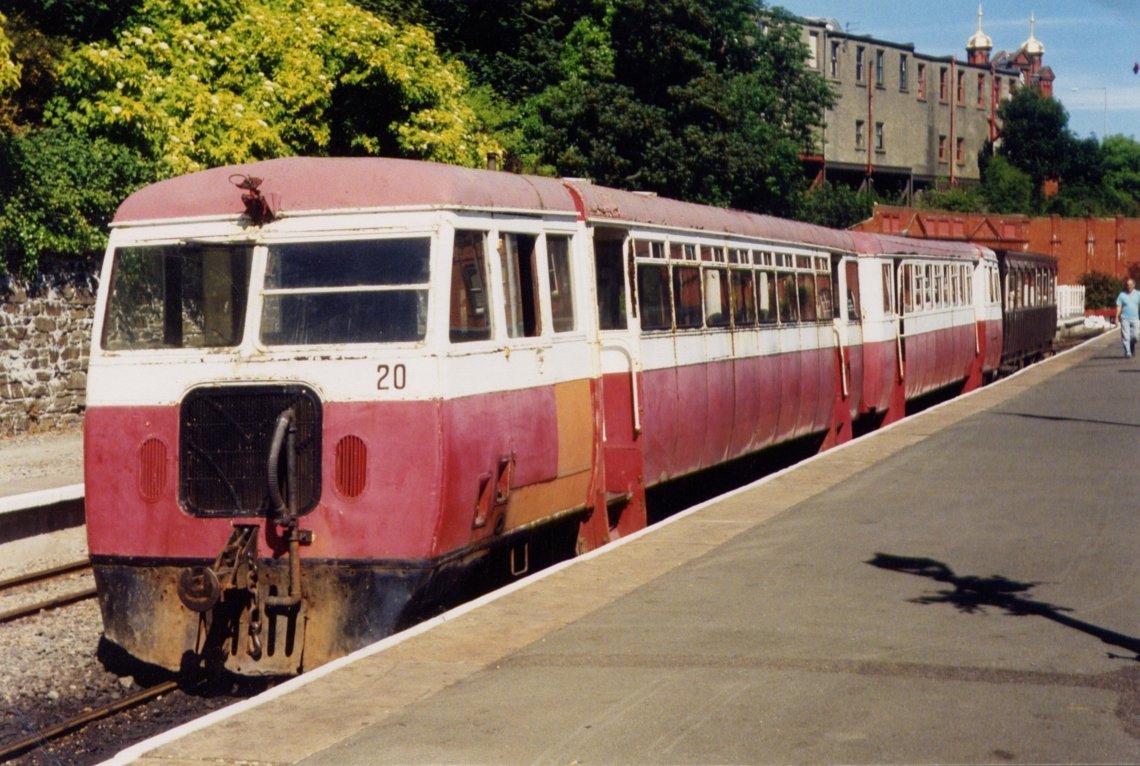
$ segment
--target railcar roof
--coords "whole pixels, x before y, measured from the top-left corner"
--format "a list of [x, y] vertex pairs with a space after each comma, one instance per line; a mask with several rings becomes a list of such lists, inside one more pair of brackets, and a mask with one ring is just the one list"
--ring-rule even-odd
[[674, 199], [619, 190], [576, 181], [567, 181], [569, 185], [580, 195], [587, 215], [591, 220], [607, 219], [704, 231], [711, 233], [753, 237], [779, 242], [808, 244], [835, 250], [850, 251], [854, 248], [849, 232], [759, 214], [680, 201]]
[[910, 255], [934, 257], [993, 260], [997, 257], [992, 250], [984, 246], [968, 241], [937, 240], [862, 232], [850, 232], [859, 253], [874, 255]]
[[275, 213], [312, 213], [325, 211], [370, 210], [386, 207], [438, 206], [563, 212], [573, 215], [578, 211], [560, 180], [486, 171], [441, 164], [389, 158], [332, 158], [292, 157], [210, 169], [161, 181], [134, 192], [121, 204], [112, 223], [117, 224], [161, 220], [237, 216], [244, 211], [240, 190], [233, 184], [244, 176], [262, 179], [259, 190]]

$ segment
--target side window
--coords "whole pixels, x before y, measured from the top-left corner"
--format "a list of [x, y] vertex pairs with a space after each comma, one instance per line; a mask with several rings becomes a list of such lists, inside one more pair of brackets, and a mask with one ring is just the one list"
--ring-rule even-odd
[[795, 274], [791, 273], [778, 273], [779, 311], [779, 322], [784, 323], [794, 323], [799, 321], [799, 310], [798, 293]]
[[800, 318], [806, 321], [814, 321], [818, 318], [817, 313], [817, 294], [814, 275], [806, 274], [797, 274]]
[[700, 267], [694, 266], [678, 266], [673, 266], [673, 284], [675, 315], [678, 329], [691, 328], [698, 328], [702, 326], [702, 309]]
[[453, 247], [450, 310], [450, 342], [464, 342], [491, 339], [491, 322], [486, 290], [487, 280], [487, 271], [485, 255], [485, 233], [457, 230]]
[[594, 244], [595, 272], [599, 327], [603, 330], [623, 330], [627, 328], [626, 309], [626, 295], [623, 271], [622, 244], [619, 240], [596, 240]]
[[729, 287], [727, 269], [719, 268], [707, 268], [703, 270], [704, 282], [704, 294], [705, 314], [709, 327], [728, 327], [730, 320]]
[[550, 291], [553, 331], [557, 333], [572, 331], [576, 328], [570, 260], [570, 238], [562, 235], [547, 235], [548, 282]]
[[778, 318], [777, 311], [777, 282], [775, 273], [768, 270], [761, 270], [756, 273], [758, 289], [758, 319], [761, 324], [775, 324]]
[[637, 261], [637, 296], [642, 330], [663, 330], [672, 328], [672, 310], [670, 297], [668, 267], [664, 260], [664, 243], [638, 240], [635, 244], [635, 257]]
[[891, 264], [886, 263], [881, 266], [883, 302], [883, 310], [885, 315], [890, 315], [894, 313], [895, 309], [895, 303], [893, 299], [893, 288], [892, 269]]
[[836, 311], [839, 307], [833, 300], [831, 281], [831, 276], [829, 272], [827, 273], [817, 273], [815, 276], [815, 282], [816, 288], [815, 292], [817, 299], [818, 310], [817, 319], [824, 320], [837, 316]]
[[740, 327], [755, 325], [757, 320], [757, 311], [754, 276], [751, 269], [733, 269], [730, 273], [733, 304], [733, 318], [735, 326]]
[[538, 336], [541, 331], [536, 285], [535, 250], [535, 236], [510, 233], [502, 233], [499, 238], [498, 249], [501, 265], [507, 332], [509, 338]]
[[901, 271], [900, 282], [902, 302], [902, 309], [904, 314], [911, 314], [915, 309], [915, 270], [912, 264], [904, 264]]

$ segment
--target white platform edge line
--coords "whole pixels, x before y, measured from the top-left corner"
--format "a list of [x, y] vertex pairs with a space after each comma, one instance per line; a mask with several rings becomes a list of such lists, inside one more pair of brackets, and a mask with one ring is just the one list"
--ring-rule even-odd
[[59, 487], [23, 493], [6, 497], [0, 497], [0, 514], [16, 512], [51, 505], [57, 503], [84, 499], [84, 483], [78, 483]]

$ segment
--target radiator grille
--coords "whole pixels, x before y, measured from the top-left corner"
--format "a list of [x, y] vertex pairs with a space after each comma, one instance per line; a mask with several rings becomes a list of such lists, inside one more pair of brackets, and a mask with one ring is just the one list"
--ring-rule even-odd
[[[182, 502], [188, 511], [200, 516], [241, 516], [266, 515], [270, 507], [267, 464], [277, 417], [283, 412], [293, 409], [297, 429], [296, 438], [297, 509], [300, 514], [311, 510], [320, 498], [321, 430], [319, 401], [313, 390], [299, 386], [260, 386], [198, 389], [189, 393], [182, 402], [180, 432], [180, 490]], [[280, 475], [284, 481], [286, 463], [282, 457]]]

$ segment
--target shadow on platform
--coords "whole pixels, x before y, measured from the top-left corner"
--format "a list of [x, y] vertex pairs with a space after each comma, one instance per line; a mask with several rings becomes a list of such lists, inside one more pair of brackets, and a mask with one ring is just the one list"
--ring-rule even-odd
[[867, 563], [879, 568], [919, 576], [950, 585], [952, 589], [939, 590], [934, 594], [922, 596], [910, 601], [920, 604], [951, 604], [960, 611], [969, 614], [981, 612], [988, 606], [1002, 609], [1012, 616], [1039, 616], [1098, 638], [1105, 643], [1133, 653], [1133, 657], [1123, 657], [1109, 652], [1110, 657], [1140, 661], [1140, 639], [1122, 634], [1065, 615], [1070, 609], [1027, 598], [1031, 589], [1041, 583], [1016, 581], [997, 574], [986, 577], [956, 575], [950, 567], [939, 561], [928, 558], [899, 556], [877, 552]]

